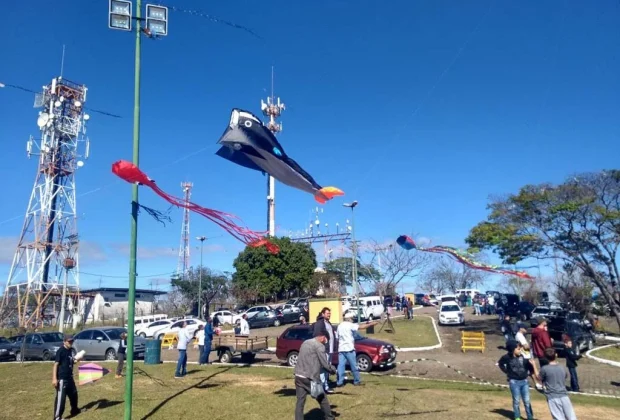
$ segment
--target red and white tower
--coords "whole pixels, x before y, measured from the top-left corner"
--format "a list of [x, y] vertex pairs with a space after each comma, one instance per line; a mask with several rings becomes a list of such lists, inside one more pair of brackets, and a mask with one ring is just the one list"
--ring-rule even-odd
[[[190, 213], [187, 205], [183, 210], [183, 218], [179, 253], [177, 269], [177, 275], [184, 277], [189, 269], [190, 263], [189, 229], [190, 217]], [[189, 182], [183, 182], [181, 185], [183, 191], [185, 203], [189, 205], [193, 184]]]

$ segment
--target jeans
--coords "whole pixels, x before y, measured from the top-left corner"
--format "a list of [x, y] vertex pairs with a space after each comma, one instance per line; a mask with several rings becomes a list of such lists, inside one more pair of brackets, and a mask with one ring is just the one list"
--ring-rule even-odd
[[413, 308], [411, 307], [409, 308], [408, 309], [408, 315], [409, 315], [408, 319], [413, 319]]
[[579, 389], [580, 390], [578, 377], [576, 367], [569, 367], [568, 370], [570, 375], [570, 379], [571, 389], [574, 392], [579, 392]]
[[[297, 399], [295, 413], [295, 420], [304, 420], [304, 409], [306, 398], [310, 393], [311, 389], [310, 380], [306, 378], [296, 377], [295, 378], [295, 386]], [[334, 416], [331, 411], [331, 407], [328, 400], [327, 395], [323, 394], [317, 399], [326, 420], [333, 420]]]
[[350, 367], [353, 374], [354, 380], [354, 384], [360, 384], [360, 376], [356, 361], [356, 355], [355, 351], [350, 351], [348, 352], [339, 352], [339, 356], [337, 372], [337, 385], [341, 387], [344, 383], [345, 369], [347, 362]]
[[[328, 381], [329, 377], [329, 372], [321, 368], [320, 378], [324, 388], [324, 390], [330, 390]], [[331, 364], [332, 357], [333, 353], [326, 353], [326, 357], [329, 364]]]
[[123, 368], [124, 363], [126, 358], [126, 354], [124, 353], [118, 353], [117, 356], [118, 364], [117, 362], [116, 374], [117, 376], [121, 376]]
[[209, 362], [209, 357], [211, 349], [211, 342], [209, 341], [205, 341], [200, 353], [199, 364], [208, 364]]
[[481, 315], [481, 308], [479, 303], [475, 303], [474, 305], [475, 315]]
[[529, 388], [529, 384], [527, 379], [521, 380], [509, 379], [509, 385], [512, 396], [513, 410], [515, 419], [519, 418], [521, 417], [520, 408], [520, 400], [523, 400], [528, 419], [533, 420], [534, 418], [531, 405], [530, 399]]
[[181, 349], [183, 350], [178, 350], [179, 354], [179, 356], [175, 373], [175, 377], [179, 377], [184, 376], [186, 375], [187, 359], [186, 349]]

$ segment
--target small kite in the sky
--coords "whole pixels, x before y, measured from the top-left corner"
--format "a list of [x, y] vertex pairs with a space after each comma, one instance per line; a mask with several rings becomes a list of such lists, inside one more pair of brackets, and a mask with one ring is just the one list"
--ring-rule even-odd
[[341, 196], [345, 193], [336, 187], [322, 187], [305, 171], [301, 168], [299, 164], [288, 156], [272, 132], [262, 122], [259, 118], [249, 112], [237, 109], [233, 109], [229, 125], [218, 142], [222, 146], [215, 154], [244, 167], [266, 173], [283, 183], [290, 186], [312, 194], [318, 202], [322, 204], [336, 196]]
[[79, 376], [79, 385], [83, 385], [94, 382], [100, 379], [110, 371], [97, 364], [93, 363], [87, 363], [79, 366], [78, 370]]
[[179, 207], [186, 208], [207, 218], [225, 230], [237, 239], [249, 246], [254, 247], [259, 247], [263, 245], [273, 254], [279, 253], [279, 247], [265, 238], [263, 234], [238, 225], [234, 222], [240, 220], [237, 216], [216, 210], [205, 208], [191, 202], [187, 202], [182, 198], [173, 196], [165, 192], [156, 185], [155, 181], [151, 179], [143, 172], [131, 162], [120, 160], [112, 164], [112, 172], [124, 180], [130, 183], [137, 183], [149, 187], [158, 195], [173, 205]]
[[535, 279], [525, 272], [513, 270], [509, 268], [498, 266], [485, 264], [475, 261], [473, 255], [453, 247], [443, 246], [435, 246], [427, 248], [418, 247], [413, 239], [405, 235], [400, 235], [395, 242], [406, 250], [416, 250], [420, 251], [438, 253], [450, 255], [459, 262], [473, 269], [477, 269], [500, 274], [517, 276], [518, 277], [528, 279]]

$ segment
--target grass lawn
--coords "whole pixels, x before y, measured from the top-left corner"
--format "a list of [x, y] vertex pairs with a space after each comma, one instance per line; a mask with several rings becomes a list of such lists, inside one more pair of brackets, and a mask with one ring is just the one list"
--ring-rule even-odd
[[437, 337], [431, 319], [425, 316], [414, 316], [414, 320], [392, 320], [394, 326], [395, 332], [387, 332], [385, 328], [381, 333], [378, 333], [381, 324], [375, 325], [375, 334], [370, 334], [362, 333], [370, 338], [375, 338], [387, 341], [401, 348], [432, 346], [438, 344]]
[[594, 356], [613, 361], [620, 362], [620, 347], [618, 346], [613, 346], [615, 347], [610, 347], [599, 350], [593, 351], [591, 354]]
[[[188, 376], [182, 379], [173, 379], [174, 364], [151, 366], [137, 364], [134, 382], [133, 419], [162, 419], [203, 418], [228, 420], [292, 418], [296, 400], [291, 369], [250, 368], [222, 366], [199, 367], [190, 364]], [[502, 389], [477, 385], [446, 383], [364, 375], [365, 387], [348, 387], [339, 389], [337, 395], [328, 396], [333, 409], [341, 419], [372, 420], [390, 417], [424, 419], [451, 418], [500, 419], [511, 416], [510, 392]], [[0, 398], [3, 402], [0, 417], [10, 419], [50, 418], [55, 392], [50, 383], [51, 363], [32, 363], [28, 364], [0, 364]], [[78, 387], [80, 406], [87, 409], [77, 419], [123, 419], [124, 379], [116, 380], [111, 373], [98, 382]], [[620, 418], [620, 401], [606, 398], [572, 397], [579, 420], [598, 420], [602, 418]], [[538, 419], [550, 419], [544, 398], [534, 392], [533, 399], [534, 411]], [[322, 418], [315, 401], [308, 398], [306, 405], [307, 419]], [[105, 364], [109, 369], [113, 364]]]

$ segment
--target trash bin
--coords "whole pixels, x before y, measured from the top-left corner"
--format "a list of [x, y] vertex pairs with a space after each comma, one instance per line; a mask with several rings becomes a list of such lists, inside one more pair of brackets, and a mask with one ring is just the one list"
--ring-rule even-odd
[[145, 354], [144, 363], [149, 365], [156, 364], [161, 364], [161, 348], [162, 340], [151, 339], [153, 340], [146, 340], [145, 347]]

